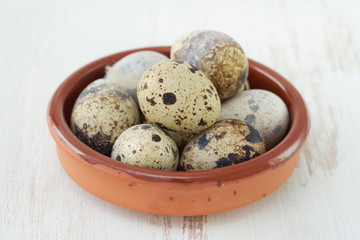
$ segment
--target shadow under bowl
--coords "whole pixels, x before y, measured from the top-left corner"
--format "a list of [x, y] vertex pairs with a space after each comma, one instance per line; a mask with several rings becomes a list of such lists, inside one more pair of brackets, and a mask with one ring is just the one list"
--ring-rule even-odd
[[230, 210], [249, 204], [262, 198], [274, 191], [286, 181], [293, 171], [299, 158], [299, 152], [305, 141], [309, 131], [310, 124], [307, 110], [304, 101], [296, 89], [284, 78], [274, 71], [259, 63], [249, 59], [249, 74], [248, 78], [251, 88], [265, 89], [277, 94], [287, 105], [290, 115], [290, 124], [288, 132], [284, 139], [275, 147], [262, 155], [245, 162], [227, 167], [210, 170], [191, 172], [153, 170], [130, 165], [116, 161], [93, 150], [80, 141], [72, 132], [69, 126], [71, 112], [75, 101], [82, 90], [91, 82], [104, 76], [105, 66], [112, 64], [129, 54], [137, 51], [148, 50], [156, 51], [169, 56], [170, 52], [170, 46], [136, 49], [115, 54], [97, 60], [79, 69], [70, 76], [59, 86], [48, 105], [47, 120], [51, 134], [55, 141], [59, 159], [63, 167], [69, 176], [84, 189], [103, 200], [134, 210], [153, 214], [187, 216], [208, 214]]

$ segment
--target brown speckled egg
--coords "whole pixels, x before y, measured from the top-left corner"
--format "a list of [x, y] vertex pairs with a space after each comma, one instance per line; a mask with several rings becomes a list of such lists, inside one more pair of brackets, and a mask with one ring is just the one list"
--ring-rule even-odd
[[188, 171], [205, 170], [223, 167], [243, 162], [260, 155], [265, 152], [265, 145], [261, 135], [253, 126], [246, 122], [230, 119], [224, 120], [218, 122], [208, 129], [200, 133], [196, 136], [185, 146], [180, 162], [180, 168]]
[[226, 119], [231, 118], [246, 121], [252, 124], [257, 129], [260, 131], [265, 140], [266, 148], [268, 150], [272, 148], [281, 141], [287, 132], [289, 121], [289, 115], [287, 107], [280, 97], [273, 93], [265, 90], [255, 89], [244, 91], [236, 95], [222, 104], [221, 114], [219, 119]]
[[237, 90], [243, 86], [248, 74], [248, 60], [241, 46], [231, 37], [221, 32], [206, 30], [199, 30], [187, 34], [177, 39], [171, 49], [171, 59], [186, 61], [203, 71], [206, 75], [214, 84], [222, 101], [234, 95]]
[[111, 152], [112, 146], [118, 136], [127, 128], [140, 122], [139, 112], [135, 102], [118, 83], [112, 82], [105, 79], [98, 79], [90, 84], [81, 92], [74, 105], [71, 116], [71, 128], [75, 135], [83, 142], [91, 148], [105, 155], [110, 156]]
[[179, 154], [176, 144], [170, 136], [160, 128], [158, 126], [149, 124], [138, 124], [140, 125], [133, 126], [126, 130], [118, 137], [113, 146], [111, 157], [121, 162], [137, 166], [147, 168], [172, 171], [176, 170], [178, 166]]
[[207, 128], [216, 122], [220, 112], [220, 99], [214, 86], [210, 80], [199, 70], [186, 62], [181, 62], [170, 60], [164, 60], [154, 65], [143, 74], [140, 80], [137, 92], [138, 100], [141, 110], [144, 115], [150, 122], [158, 124], [167, 129], [179, 132], [195, 133]]

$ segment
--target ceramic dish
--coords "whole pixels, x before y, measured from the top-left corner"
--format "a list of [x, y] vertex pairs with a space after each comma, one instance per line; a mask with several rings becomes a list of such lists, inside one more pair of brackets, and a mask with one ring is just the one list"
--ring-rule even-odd
[[121, 52], [99, 59], [79, 69], [64, 81], [55, 92], [48, 106], [47, 119], [50, 131], [55, 141], [59, 159], [67, 174], [78, 184], [87, 191], [104, 200], [133, 210], [155, 214], [188, 216], [208, 214], [230, 210], [249, 204], [266, 196], [274, 191], [286, 181], [293, 171], [299, 158], [299, 152], [306, 139], [309, 129], [309, 120], [307, 110], [302, 98], [296, 89], [285, 79], [276, 72], [257, 62], [249, 60], [250, 69], [248, 78], [251, 88], [257, 88], [269, 90], [281, 97], [286, 104], [290, 113], [290, 123], [289, 130], [285, 138], [275, 147], [261, 156], [239, 164], [217, 169], [194, 172], [161, 171], [143, 168], [125, 164], [107, 157], [91, 149], [77, 139], [68, 126], [72, 107], [77, 97], [84, 88], [91, 82], [104, 76], [105, 66], [114, 62], [135, 51], [148, 50], [156, 51], [169, 56], [170, 47], [152, 47]]

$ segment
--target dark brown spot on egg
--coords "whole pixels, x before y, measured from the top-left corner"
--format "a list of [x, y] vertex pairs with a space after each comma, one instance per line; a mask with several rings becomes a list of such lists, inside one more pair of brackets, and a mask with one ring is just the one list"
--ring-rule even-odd
[[119, 156], [115, 156], [117, 157], [115, 158], [117, 161], [121, 161], [121, 156], [117, 155]]
[[188, 69], [193, 73], [194, 73], [199, 70], [198, 68], [192, 65], [191, 64], [191, 68]]
[[208, 143], [211, 141], [206, 138], [208, 136], [204, 133], [199, 139], [198, 144], [199, 150], [201, 150], [205, 148], [208, 144]]
[[207, 95], [203, 95], [203, 99], [207, 100], [206, 99], [208, 98]]
[[255, 123], [256, 117], [254, 114], [248, 114], [245, 118], [245, 119], [247, 122], [253, 124], [251, 123]]
[[148, 125], [143, 125], [142, 124], [141, 129], [145, 130], [150, 128], [150, 126]]
[[143, 87], [143, 89], [148, 89], [148, 86], [146, 82]]
[[229, 154], [228, 155], [228, 159], [234, 163], [235, 164], [240, 163], [242, 160], [239, 154], [235, 153], [231, 153]]
[[152, 107], [153, 106], [157, 104], [156, 103], [154, 100], [154, 97], [150, 99], [147, 97], [146, 96], [146, 101], [150, 103]]
[[259, 110], [259, 106], [257, 105], [249, 105], [249, 107], [253, 112], [257, 112]]
[[136, 152], [135, 148], [133, 151], [132, 149], [132, 153], [135, 154]]
[[213, 168], [220, 168], [232, 165], [232, 160], [231, 162], [228, 158], [224, 157], [221, 157], [223, 158], [217, 159], [219, 160], [215, 162], [216, 164], [217, 165]]
[[245, 161], [258, 156], [260, 155], [260, 153], [256, 151], [255, 150], [254, 148], [248, 145], [243, 146], [242, 148], [245, 152], [245, 156], [240, 160], [242, 161], [240, 162]]
[[153, 134], [152, 137], [152, 141], [157, 142], [161, 141], [161, 137], [159, 135], [155, 134]]
[[172, 201], [173, 199], [173, 197], [170, 197], [169, 200]]
[[104, 96], [103, 96], [98, 99], [102, 102], [103, 102], [107, 100], [108, 100], [108, 98]]
[[176, 101], [176, 95], [174, 93], [168, 92], [170, 93], [165, 93], [163, 96], [163, 101], [165, 105], [171, 105], [175, 103]]
[[202, 119], [204, 118], [201, 118], [200, 123], [199, 121], [198, 126], [203, 126], [207, 125], [207, 122]]
[[178, 157], [179, 153], [177, 149], [172, 147], [171, 148], [174, 158], [175, 159]]
[[224, 132], [223, 130], [220, 134], [215, 135], [215, 138], [218, 140], [223, 138], [226, 134], [225, 130]]
[[112, 149], [113, 142], [111, 142], [111, 136], [99, 131], [94, 135], [88, 136], [87, 124], [83, 124], [83, 128], [78, 127], [75, 123], [74, 128], [74, 133], [80, 141], [81, 141], [89, 147], [98, 152], [109, 157], [110, 157]]
[[274, 134], [278, 134], [282, 129], [282, 126], [281, 125], [277, 125], [275, 129], [273, 131]]
[[175, 119], [175, 124], [180, 126], [181, 124], [181, 120], [179, 119]]
[[206, 107], [207, 110], [210, 111], [212, 110], [212, 107]]
[[245, 138], [248, 142], [255, 143], [262, 142], [262, 139], [260, 134], [259, 133], [251, 124], [247, 123], [246, 124], [248, 128], [249, 128], [250, 132]]
[[210, 202], [211, 201], [211, 197], [208, 197], [208, 201]]
[[190, 164], [186, 164], [185, 169], [189, 171], [190, 170], [194, 170], [194, 167]]
[[159, 80], [160, 83], [163, 83], [163, 79], [161, 77]]

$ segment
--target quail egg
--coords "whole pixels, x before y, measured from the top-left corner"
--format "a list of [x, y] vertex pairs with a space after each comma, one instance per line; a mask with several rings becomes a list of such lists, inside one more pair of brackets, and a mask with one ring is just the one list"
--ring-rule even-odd
[[110, 156], [112, 146], [118, 136], [126, 129], [131, 126], [139, 123], [140, 119], [138, 109], [134, 101], [118, 83], [112, 82], [105, 79], [98, 79], [87, 86], [78, 97], [73, 107], [71, 117], [71, 128], [75, 135], [84, 143], [91, 148], [105, 155]]
[[184, 148], [180, 162], [180, 168], [187, 171], [205, 170], [224, 167], [243, 162], [260, 155], [265, 152], [265, 145], [261, 134], [249, 123], [232, 119], [226, 119], [218, 122], [208, 129], [200, 133], [191, 140]]
[[126, 130], [118, 137], [113, 146], [113, 149], [111, 154], [111, 158], [129, 164], [141, 167], [162, 170], [174, 171], [178, 168], [179, 153], [175, 142], [169, 135], [156, 125], [146, 124], [140, 124], [131, 127]]
[[105, 78], [112, 80], [118, 81], [121, 85], [121, 86], [127, 90], [129, 95], [137, 102], [136, 91], [139, 80], [142, 74], [150, 67], [156, 63], [160, 61], [168, 59], [168, 57], [160, 53], [153, 51], [140, 51], [128, 55], [116, 62], [114, 65], [106, 67], [106, 73]]
[[268, 150], [272, 148], [281, 141], [287, 132], [289, 121], [289, 114], [286, 105], [279, 96], [269, 91], [257, 89], [253, 89], [251, 90], [247, 90], [240, 93], [222, 103], [221, 115], [219, 119], [225, 119], [232, 118], [245, 121], [251, 124], [260, 131], [265, 140], [266, 148]]
[[154, 65], [143, 74], [140, 80], [137, 92], [138, 100], [140, 108], [146, 119], [153, 123], [159, 124], [166, 129], [169, 129], [178, 132], [195, 133], [207, 128], [214, 124], [219, 116], [221, 103], [216, 89], [210, 80], [205, 76], [203, 72], [186, 62], [170, 60], [164, 60]]
[[236, 91], [244, 85], [248, 74], [248, 60], [241, 46], [232, 38], [224, 33], [208, 30], [199, 30], [187, 34], [177, 39], [171, 49], [171, 59], [186, 61], [203, 71], [208, 78], [213, 82], [222, 101], [234, 95]]

